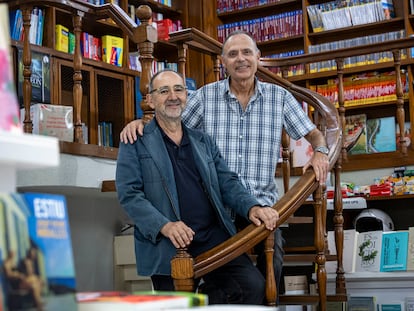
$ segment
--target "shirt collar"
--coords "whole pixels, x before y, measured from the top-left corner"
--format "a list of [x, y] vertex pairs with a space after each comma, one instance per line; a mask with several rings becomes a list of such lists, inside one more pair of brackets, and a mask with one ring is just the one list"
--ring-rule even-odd
[[[259, 95], [263, 95], [263, 86], [259, 81], [257, 77], [255, 77], [255, 91], [253, 96], [251, 97], [253, 98], [257, 97]], [[228, 77], [225, 81], [224, 88], [225, 92], [229, 97], [233, 97], [230, 89], [230, 78], [232, 77]]]

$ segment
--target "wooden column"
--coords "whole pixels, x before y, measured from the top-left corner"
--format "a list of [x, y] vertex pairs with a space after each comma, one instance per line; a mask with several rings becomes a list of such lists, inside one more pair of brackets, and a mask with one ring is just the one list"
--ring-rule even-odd
[[183, 76], [185, 82], [186, 75], [186, 71], [185, 67], [186, 65], [186, 61], [188, 49], [188, 45], [186, 44], [179, 44], [178, 47], [178, 70]]
[[[342, 151], [335, 165], [334, 170], [335, 177], [334, 184], [334, 216], [333, 221], [334, 225], [335, 243], [337, 258], [336, 283], [336, 294], [346, 295], [346, 287], [343, 266], [343, 243], [344, 235], [343, 226], [344, 220], [342, 212], [342, 194], [340, 180], [340, 175], [342, 171], [342, 161], [347, 159], [347, 151], [342, 141], [342, 144]], [[340, 120], [342, 128], [342, 140], [343, 140], [346, 134], [345, 129], [345, 118], [344, 95], [343, 77], [344, 63], [343, 58], [336, 59], [338, 82], [338, 100], [339, 108], [338, 108]]]
[[317, 265], [317, 272], [316, 270], [319, 295], [319, 311], [326, 311], [326, 300], [327, 294], [326, 290], [327, 286], [327, 278], [325, 266], [326, 259], [325, 250], [325, 243], [326, 221], [326, 186], [319, 186], [314, 194], [314, 202], [315, 218], [316, 223], [314, 225], [314, 243], [316, 250], [316, 256], [315, 261]]
[[[290, 178], [290, 172], [291, 168], [290, 161], [290, 138], [284, 128], [283, 127], [281, 140], [282, 154], [282, 175], [283, 180], [284, 192], [285, 193], [289, 190]], [[282, 74], [283, 78], [287, 80], [288, 74], [288, 67], [284, 67], [283, 69], [282, 67]]]
[[272, 306], [276, 306], [277, 296], [277, 290], [275, 277], [274, 270], [274, 265], [273, 261], [274, 255], [274, 232], [271, 232], [265, 241], [264, 247], [264, 251], [266, 260], [266, 270], [265, 289], [266, 287], [265, 293], [267, 305]]
[[140, 91], [142, 95], [141, 108], [143, 112], [143, 119], [145, 123], [152, 119], [154, 112], [147, 103], [146, 98], [150, 81], [152, 76], [152, 69], [154, 45], [157, 41], [157, 30], [151, 25], [152, 11], [150, 7], [146, 5], [140, 5], [136, 11], [136, 15], [142, 23], [137, 28], [135, 37], [139, 53], [140, 53], [139, 59], [141, 63], [142, 70], [140, 78]]
[[74, 16], [73, 14], [73, 21], [75, 40], [75, 49], [73, 59], [73, 66], [74, 70], [73, 79], [74, 83], [73, 88], [73, 95], [74, 103], [73, 101], [74, 131], [74, 142], [79, 143], [84, 143], [82, 129], [81, 113], [82, 105], [83, 88], [82, 87], [82, 79], [83, 79], [81, 70], [82, 66], [81, 42], [82, 22], [83, 17], [84, 13], [78, 10]]
[[33, 7], [29, 6], [22, 7], [23, 25], [23, 31], [24, 35], [23, 44], [23, 86], [22, 84], [23, 91], [23, 103], [25, 111], [25, 117], [23, 123], [23, 131], [26, 133], [32, 133], [33, 129], [33, 124], [30, 115], [30, 110], [32, 94], [32, 85], [30, 80], [31, 74], [31, 63], [32, 59], [29, 40], [29, 36], [31, 25], [31, 14]]

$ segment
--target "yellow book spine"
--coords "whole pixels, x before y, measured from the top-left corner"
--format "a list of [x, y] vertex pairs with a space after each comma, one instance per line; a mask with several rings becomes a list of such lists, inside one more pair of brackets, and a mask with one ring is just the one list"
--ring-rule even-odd
[[55, 27], [56, 36], [55, 40], [55, 48], [56, 50], [68, 53], [69, 49], [69, 29], [63, 25], [57, 24]]

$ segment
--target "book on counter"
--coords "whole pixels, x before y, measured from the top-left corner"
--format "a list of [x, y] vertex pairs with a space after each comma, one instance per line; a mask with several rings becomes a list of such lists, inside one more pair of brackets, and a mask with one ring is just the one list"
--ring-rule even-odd
[[[354, 229], [344, 230], [343, 253], [343, 266], [344, 272], [349, 273], [355, 272], [356, 252], [358, 238], [359, 232]], [[336, 255], [336, 251], [334, 231], [328, 231], [328, 249], [330, 255]], [[337, 261], [328, 261], [325, 263], [326, 271], [329, 273], [335, 273], [337, 268]]]
[[408, 241], [407, 260], [407, 271], [414, 271], [414, 227], [409, 227], [408, 230]]
[[358, 236], [356, 255], [355, 272], [369, 271], [372, 272], [380, 272], [380, 266], [382, 243], [382, 237], [383, 231], [374, 231], [360, 232]]
[[379, 303], [377, 309], [379, 311], [405, 311], [404, 304], [404, 302], [390, 302], [392, 301], [385, 303]]
[[383, 232], [382, 238], [382, 242], [381, 263], [380, 270], [381, 272], [394, 271], [406, 271], [407, 265], [408, 241], [409, 234], [408, 230], [395, 231]]
[[376, 297], [374, 296], [350, 296], [348, 299], [347, 303], [348, 307], [347, 311], [376, 311]]
[[204, 306], [208, 304], [208, 296], [203, 294], [182, 292], [156, 291], [147, 291], [130, 293], [119, 291], [99, 291], [97, 292], [80, 292], [76, 294], [76, 298], [78, 305], [78, 311], [113, 311], [156, 310], [164, 310], [182, 308], [188, 308], [194, 306]]
[[3, 309], [7, 311], [35, 310], [41, 306], [43, 311], [69, 311], [76, 310], [75, 294], [76, 290], [76, 280], [69, 224], [65, 197], [61, 195], [37, 193], [0, 193], [0, 263], [2, 268], [0, 274], [3, 303]]

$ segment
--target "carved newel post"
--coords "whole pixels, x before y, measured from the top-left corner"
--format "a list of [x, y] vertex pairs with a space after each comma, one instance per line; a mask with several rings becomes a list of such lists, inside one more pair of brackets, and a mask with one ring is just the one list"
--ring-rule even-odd
[[141, 64], [142, 70], [140, 78], [140, 91], [142, 95], [141, 108], [144, 114], [143, 117], [144, 122], [147, 122], [152, 119], [154, 112], [148, 105], [146, 101], [146, 96], [148, 93], [148, 88], [152, 73], [152, 69], [154, 45], [157, 41], [157, 30], [151, 25], [152, 11], [150, 7], [146, 5], [140, 5], [136, 11], [136, 15], [142, 23], [134, 30], [134, 43], [135, 41], [140, 55], [139, 58]]

